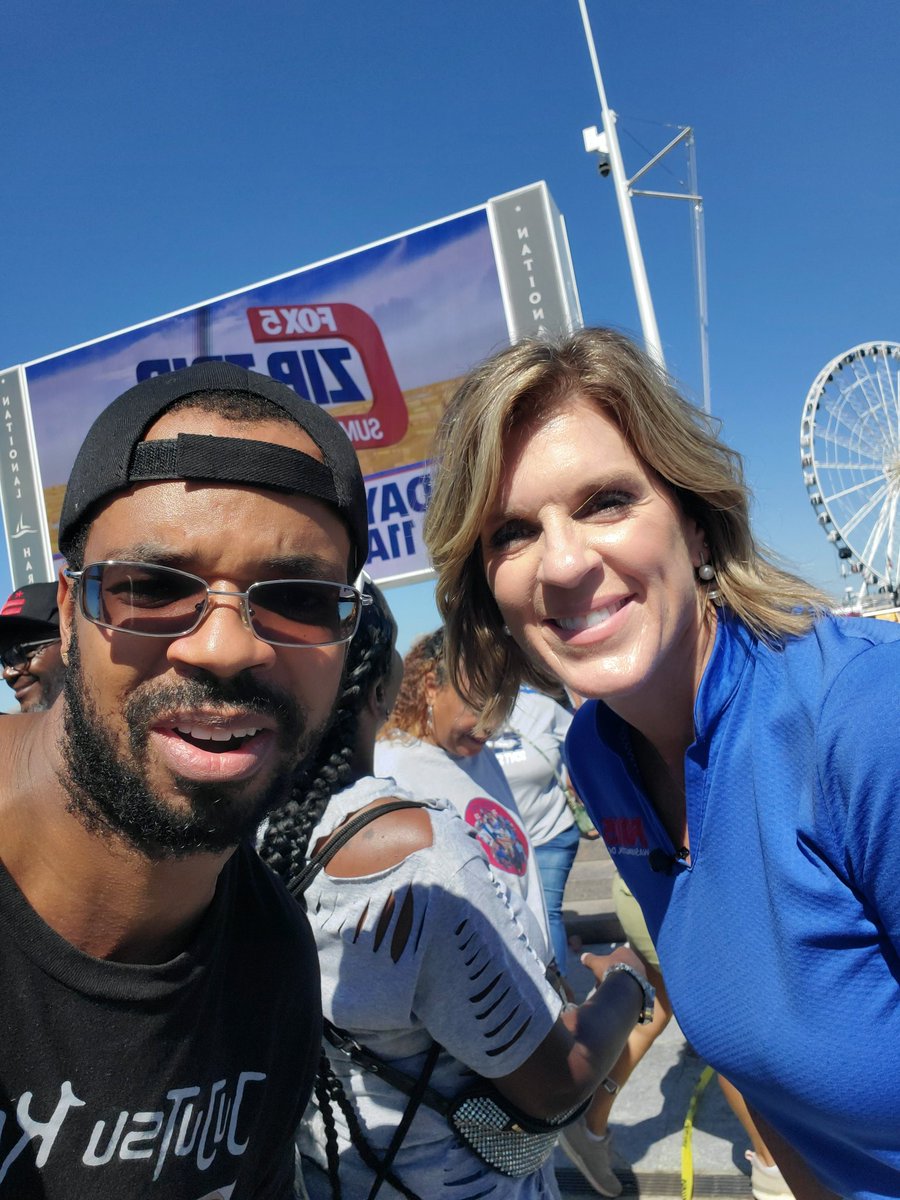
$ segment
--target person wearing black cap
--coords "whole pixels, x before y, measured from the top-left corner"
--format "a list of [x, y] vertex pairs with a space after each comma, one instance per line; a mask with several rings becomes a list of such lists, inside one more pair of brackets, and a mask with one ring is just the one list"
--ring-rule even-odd
[[13, 691], [22, 713], [44, 711], [52, 705], [62, 689], [64, 667], [61, 656], [56, 583], [35, 583], [22, 586], [12, 593], [0, 611], [0, 662], [4, 681]]
[[166, 1200], [285, 1200], [293, 1195], [292, 1134], [309, 1096], [320, 1045], [321, 1011], [315, 949], [301, 909], [253, 852], [250, 837], [266, 811], [286, 801], [328, 727], [363, 600], [353, 585], [368, 550], [365, 489], [353, 449], [336, 421], [285, 386], [230, 364], [209, 363], [145, 381], [119, 397], [95, 422], [74, 464], [59, 523], [59, 545], [68, 562], [59, 589], [60, 628], [66, 671], [62, 703], [27, 722], [2, 722], [0, 743], [5, 769], [0, 789], [0, 962], [4, 1028], [0, 1046], [0, 1196], [50, 1199], [166, 1196]]

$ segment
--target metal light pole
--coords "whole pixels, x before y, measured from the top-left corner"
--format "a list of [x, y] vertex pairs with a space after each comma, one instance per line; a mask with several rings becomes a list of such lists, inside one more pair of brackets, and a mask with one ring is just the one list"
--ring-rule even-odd
[[[711, 411], [709, 370], [705, 246], [702, 196], [698, 195], [693, 130], [684, 126], [672, 140], [629, 179], [626, 175], [616, 129], [616, 115], [608, 106], [592, 31], [585, 0], [578, 0], [601, 107], [603, 126], [602, 132], [593, 126], [583, 130], [585, 150], [600, 155], [600, 171], [602, 175], [612, 175], [646, 350], [664, 368], [665, 361], [631, 201], [635, 195], [691, 201], [692, 205], [692, 226], [704, 408], [707, 413]], [[637, 189], [632, 186], [667, 154], [683, 141], [687, 145], [690, 192], [668, 192]]]
[[[615, 116], [608, 106], [585, 0], [578, 0], [601, 106], [603, 133], [598, 135], [596, 128], [584, 131], [585, 148], [607, 154], [615, 189], [645, 344], [647, 351], [661, 366], [666, 366], [632, 206], [628, 183], [616, 131]], [[588, 144], [592, 132], [594, 136], [593, 144]]]

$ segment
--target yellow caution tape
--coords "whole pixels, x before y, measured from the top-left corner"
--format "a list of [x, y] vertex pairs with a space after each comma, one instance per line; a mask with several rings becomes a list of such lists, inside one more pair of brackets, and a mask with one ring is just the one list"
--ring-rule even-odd
[[712, 1067], [706, 1066], [702, 1072], [692, 1094], [688, 1107], [683, 1129], [683, 1133], [681, 1153], [681, 1190], [682, 1200], [692, 1200], [693, 1194], [694, 1178], [692, 1144], [693, 1124], [699, 1101], [710, 1080], [713, 1076], [714, 1072]]

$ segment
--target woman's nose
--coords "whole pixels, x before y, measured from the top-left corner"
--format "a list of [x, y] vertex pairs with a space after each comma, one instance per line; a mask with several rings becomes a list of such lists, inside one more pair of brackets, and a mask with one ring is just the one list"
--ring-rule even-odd
[[590, 531], [575, 521], [565, 520], [545, 529], [542, 535], [541, 556], [538, 575], [540, 582], [548, 585], [568, 587], [578, 584], [587, 572], [603, 561], [599, 552], [591, 543]]

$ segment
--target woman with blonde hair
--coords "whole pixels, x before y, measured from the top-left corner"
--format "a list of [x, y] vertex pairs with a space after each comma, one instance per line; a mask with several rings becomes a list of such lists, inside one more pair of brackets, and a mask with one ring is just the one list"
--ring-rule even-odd
[[894, 811], [900, 768], [894, 717], [900, 702], [900, 632], [886, 623], [833, 617], [826, 597], [773, 562], [754, 541], [739, 456], [719, 441], [713, 423], [679, 396], [669, 379], [628, 338], [609, 330], [588, 328], [556, 342], [529, 340], [504, 350], [471, 373], [452, 400], [439, 429], [426, 538], [438, 574], [437, 601], [446, 622], [447, 659], [471, 702], [494, 721], [506, 712], [522, 681], [540, 687], [557, 680], [590, 699], [576, 716], [567, 744], [570, 772], [621, 873], [644, 911], [680, 1025], [695, 1048], [743, 1092], [797, 1197], [900, 1197], [900, 892], [895, 883], [900, 834]]

